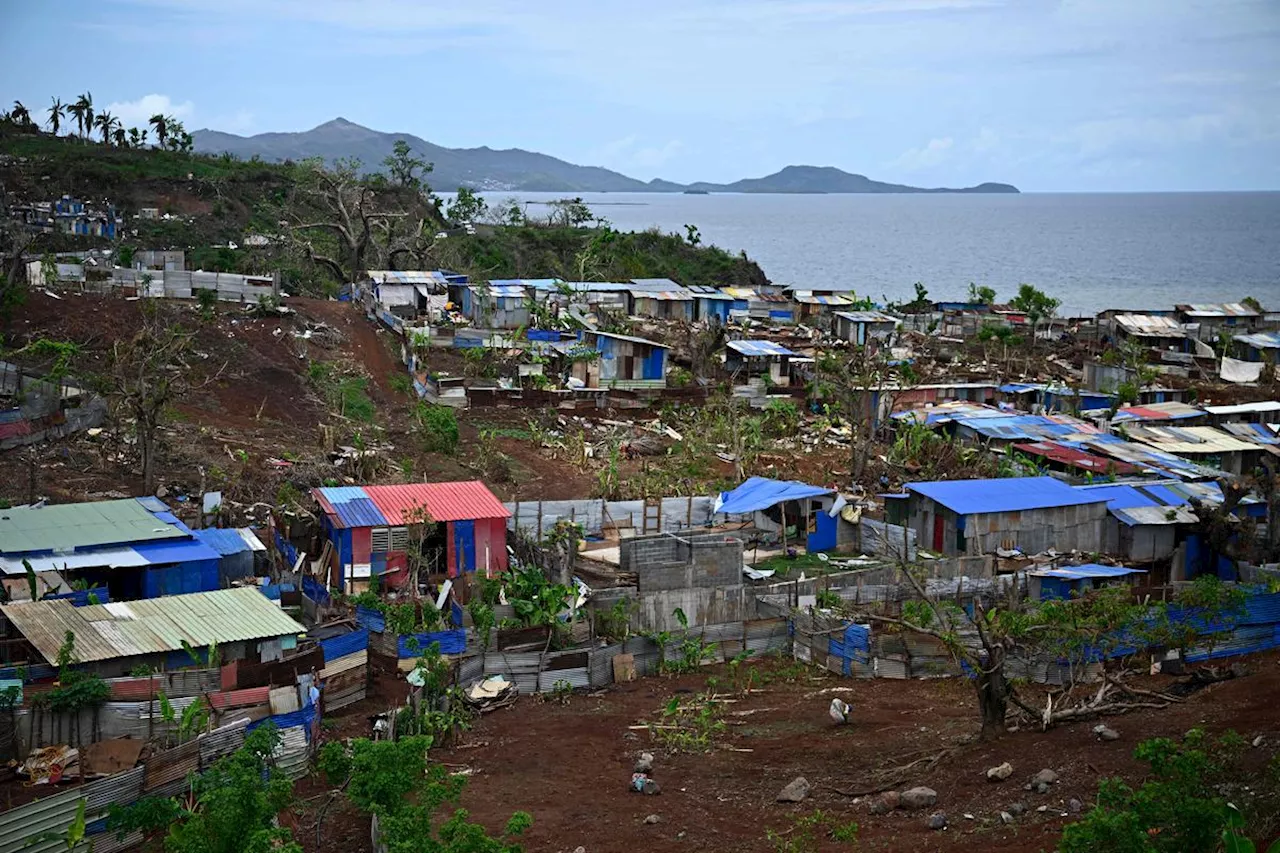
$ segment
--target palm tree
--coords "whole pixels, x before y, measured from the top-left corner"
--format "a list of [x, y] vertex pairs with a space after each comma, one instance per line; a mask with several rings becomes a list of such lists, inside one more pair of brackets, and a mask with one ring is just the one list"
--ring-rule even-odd
[[52, 104], [48, 111], [49, 118], [48, 123], [53, 135], [57, 136], [61, 128], [61, 124], [64, 114], [64, 106], [58, 97], [54, 97]]
[[75, 104], [68, 108], [76, 115], [80, 130], [80, 135], [87, 136], [94, 126], [94, 117], [92, 94], [87, 92], [79, 96]]
[[158, 146], [162, 148], [166, 147], [168, 132], [168, 121], [163, 114], [156, 114], [150, 117], [149, 122], [155, 132], [158, 142]]
[[128, 147], [128, 140], [126, 132], [122, 125], [116, 119], [112, 131], [112, 136], [114, 143], [117, 147], [123, 148]]
[[133, 126], [128, 132], [130, 147], [136, 148], [140, 148], [145, 144], [146, 138], [146, 131]]
[[110, 134], [115, 121], [114, 117], [108, 112], [104, 111], [97, 116], [94, 123], [102, 134], [104, 144], [109, 144], [110, 140]]
[[170, 149], [176, 151], [181, 150], [185, 133], [185, 129], [182, 123], [170, 115], [166, 120], [167, 133], [168, 137], [167, 144]]
[[78, 101], [66, 105], [66, 112], [75, 119], [79, 134], [83, 135], [85, 114], [84, 113], [84, 108]]
[[31, 123], [30, 113], [24, 105], [19, 101], [15, 100], [13, 109], [10, 113], [10, 118], [13, 123], [21, 126], [25, 126]]

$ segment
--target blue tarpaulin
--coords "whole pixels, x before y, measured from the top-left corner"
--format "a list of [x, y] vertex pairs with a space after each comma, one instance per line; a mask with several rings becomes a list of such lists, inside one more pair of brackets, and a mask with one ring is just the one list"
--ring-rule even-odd
[[984, 479], [907, 483], [905, 489], [929, 498], [960, 515], [1019, 511], [1106, 502], [1108, 497], [1075, 489], [1051, 477], [1031, 477], [1027, 478]]
[[439, 650], [441, 654], [460, 654], [466, 650], [466, 635], [465, 628], [445, 631], [407, 635], [400, 635], [398, 641], [398, 657], [402, 659], [418, 657], [434, 643], [439, 643]]
[[765, 509], [787, 501], [831, 495], [833, 490], [792, 481], [781, 481], [758, 477], [752, 477], [731, 491], [722, 494], [722, 501], [716, 512], [728, 514], [745, 514]]
[[324, 660], [326, 664], [341, 657], [367, 649], [368, 645], [368, 630], [361, 629], [327, 639], [321, 640], [317, 643], [322, 649]]

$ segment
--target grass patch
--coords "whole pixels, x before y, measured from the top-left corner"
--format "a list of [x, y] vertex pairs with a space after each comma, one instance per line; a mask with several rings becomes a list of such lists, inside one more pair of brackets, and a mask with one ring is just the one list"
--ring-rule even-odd
[[817, 554], [803, 553], [793, 558], [785, 555], [777, 555], [756, 563], [753, 567], [760, 570], [774, 570], [776, 578], [786, 578], [793, 574], [797, 577], [802, 570], [808, 576], [830, 572], [832, 569], [829, 562], [820, 558]]
[[368, 393], [368, 380], [360, 376], [340, 375], [332, 364], [321, 362], [311, 362], [308, 368], [308, 376], [325, 398], [332, 409], [342, 416], [361, 423], [373, 423], [376, 416], [376, 408]]

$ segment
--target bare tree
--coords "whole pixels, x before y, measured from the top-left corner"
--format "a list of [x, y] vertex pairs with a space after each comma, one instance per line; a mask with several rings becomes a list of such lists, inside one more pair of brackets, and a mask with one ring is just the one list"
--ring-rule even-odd
[[816, 372], [820, 392], [836, 400], [843, 416], [848, 419], [851, 431], [850, 452], [851, 480], [856, 483], [863, 477], [874, 446], [876, 427], [881, 417], [891, 414], [903, 392], [918, 384], [918, 378], [908, 365], [892, 364], [885, 351], [878, 352], [866, 347], [854, 347], [847, 354], [839, 355], [832, 351], [823, 354], [817, 359]]
[[155, 489], [155, 470], [160, 430], [169, 406], [196, 388], [203, 387], [216, 379], [221, 370], [198, 383], [193, 380], [193, 369], [185, 361], [192, 351], [194, 332], [183, 329], [152, 300], [141, 300], [141, 326], [131, 339], [115, 343], [110, 354], [107, 382], [110, 391], [135, 422], [134, 426], [141, 462], [144, 492], [149, 494]]

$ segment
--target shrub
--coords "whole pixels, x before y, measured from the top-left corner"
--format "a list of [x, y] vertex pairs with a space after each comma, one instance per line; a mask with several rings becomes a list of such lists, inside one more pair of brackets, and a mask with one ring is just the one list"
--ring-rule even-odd
[[434, 404], [420, 403], [416, 410], [416, 417], [422, 442], [425, 450], [451, 455], [456, 452], [459, 441], [459, 430], [456, 415], [452, 408]]

